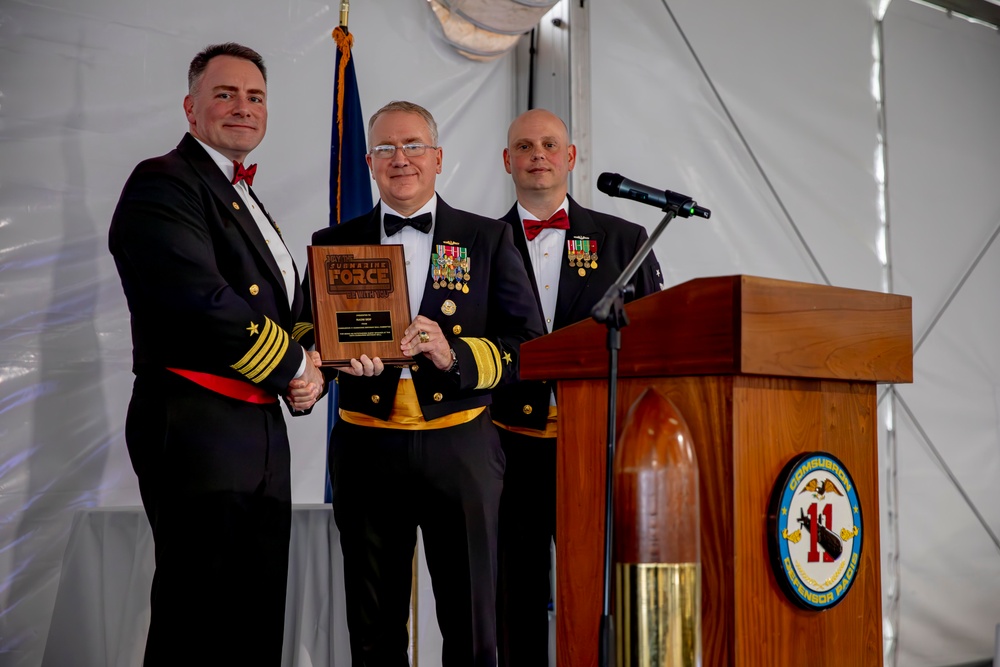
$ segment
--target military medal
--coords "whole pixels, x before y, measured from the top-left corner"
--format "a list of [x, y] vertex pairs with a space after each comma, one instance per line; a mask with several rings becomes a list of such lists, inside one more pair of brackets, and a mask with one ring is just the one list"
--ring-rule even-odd
[[446, 287], [450, 290], [469, 293], [468, 283], [470, 278], [469, 273], [470, 260], [466, 248], [460, 246], [454, 242], [449, 241], [442, 244], [436, 245], [436, 252], [431, 254], [431, 265], [432, 283], [435, 290]]
[[574, 267], [578, 268], [578, 274], [582, 277], [586, 275], [586, 268], [597, 269], [597, 246], [596, 241], [583, 237], [578, 237], [566, 241], [567, 245], [567, 255], [570, 267]]
[[444, 314], [450, 316], [456, 312], [457, 308], [456, 304], [450, 299], [448, 299], [442, 304], [441, 309]]

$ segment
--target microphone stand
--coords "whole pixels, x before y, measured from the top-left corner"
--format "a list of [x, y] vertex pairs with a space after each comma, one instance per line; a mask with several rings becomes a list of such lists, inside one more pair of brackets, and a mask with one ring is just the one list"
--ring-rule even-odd
[[630, 323], [624, 309], [624, 298], [634, 291], [634, 287], [628, 283], [651, 251], [655, 242], [669, 223], [677, 214], [677, 207], [663, 208], [665, 216], [616, 281], [590, 312], [594, 320], [607, 326], [607, 348], [609, 357], [607, 439], [605, 493], [605, 537], [603, 567], [603, 600], [599, 642], [599, 667], [612, 667], [614, 663], [614, 628], [611, 610], [611, 592], [613, 549], [613, 496], [614, 464], [616, 441], [616, 421], [618, 354], [621, 347], [621, 329]]

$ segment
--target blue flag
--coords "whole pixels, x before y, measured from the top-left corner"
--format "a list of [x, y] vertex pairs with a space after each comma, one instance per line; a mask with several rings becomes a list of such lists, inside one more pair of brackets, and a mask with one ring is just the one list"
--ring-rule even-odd
[[[373, 206], [369, 174], [365, 158], [367, 151], [365, 136], [365, 123], [362, 113], [352, 53], [353, 37], [345, 27], [336, 27], [332, 34], [337, 46], [334, 81], [329, 183], [330, 215], [329, 225], [333, 226], [368, 212]], [[328, 394], [328, 434], [332, 429], [338, 416], [338, 385], [333, 383]], [[325, 502], [329, 503], [332, 499], [332, 489], [327, 466], [325, 493]]]

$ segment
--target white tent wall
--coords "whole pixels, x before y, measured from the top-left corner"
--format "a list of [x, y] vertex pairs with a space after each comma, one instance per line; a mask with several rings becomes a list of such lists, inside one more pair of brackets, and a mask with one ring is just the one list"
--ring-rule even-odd
[[1000, 107], [1000, 45], [996, 31], [951, 18], [934, 8], [899, 1], [890, 4], [884, 20], [889, 203], [894, 292], [913, 295], [914, 384], [896, 386], [900, 399], [896, 406], [899, 516], [899, 666], [954, 664], [994, 656], [994, 628], [1000, 621], [1000, 511], [998, 417], [1000, 315], [995, 291], [1000, 283], [1000, 245], [995, 241], [1000, 225], [1000, 132], [997, 128], [997, 111]]
[[[121, 436], [131, 383], [128, 313], [106, 244], [107, 224], [125, 178], [138, 160], [170, 150], [186, 128], [181, 108], [187, 63], [199, 47], [233, 39], [260, 49], [269, 65], [270, 129], [252, 159], [260, 163], [256, 190], [278, 221], [300, 268], [311, 231], [326, 224], [329, 129], [337, 4], [315, 1], [0, 0], [0, 423], [0, 665], [35, 666], [41, 661], [72, 513], [80, 507], [134, 505], [140, 500]], [[881, 225], [875, 162], [879, 123], [872, 91], [874, 15], [867, 1], [622, 0], [591, 3], [592, 172], [615, 171], [637, 181], [687, 193], [714, 211], [711, 221], [676, 220], [656, 247], [669, 286], [697, 276], [742, 273], [878, 290], [886, 277], [879, 256]], [[1000, 100], [997, 32], [903, 0], [894, 1], [884, 19], [888, 193], [893, 291], [914, 296], [915, 383], [898, 388], [895, 416], [898, 469], [899, 589], [896, 664], [919, 667], [955, 664], [993, 656], [993, 625], [1000, 621], [997, 503], [1000, 321], [992, 291], [1000, 281], [995, 235], [1000, 221], [1000, 134], [994, 127]], [[499, 157], [526, 63], [511, 56], [486, 64], [464, 60], [438, 40], [438, 24], [421, 0], [354, 0], [350, 16], [364, 114], [392, 99], [412, 99], [432, 109], [440, 125], [445, 163], [438, 190], [454, 205], [494, 216], [507, 211], [513, 194]], [[291, 421], [294, 502], [322, 501], [326, 410]], [[661, 214], [649, 207], [592, 193], [595, 206], [654, 228]], [[883, 553], [892, 544], [883, 515]], [[883, 590], [891, 583], [892, 562], [885, 564]], [[538, 100], [566, 100], [552, 89]]]
[[[283, 2], [44, 0], [38, 1], [0, 0], [0, 236], [2, 283], [0, 337], [0, 665], [35, 666], [41, 662], [72, 514], [78, 507], [139, 505], [137, 486], [124, 446], [123, 426], [132, 383], [128, 313], [107, 244], [108, 223], [125, 179], [138, 161], [171, 150], [187, 128], [182, 108], [188, 62], [201, 47], [233, 39], [258, 49], [268, 62], [270, 123], [267, 138], [251, 157], [260, 165], [254, 188], [280, 225], [301, 272], [311, 232], [328, 223], [328, 170], [335, 46], [329, 32], [337, 23], [337, 5], [309, 0]], [[505, 213], [513, 194], [499, 156], [514, 107], [512, 57], [486, 64], [467, 61], [441, 42], [437, 21], [422, 1], [354, 2], [351, 18], [362, 107], [366, 116], [391, 99], [410, 99], [430, 108], [438, 120], [445, 165], [437, 187], [450, 204], [491, 215]], [[289, 420], [293, 450], [293, 500], [297, 503], [323, 502], [326, 406], [319, 406], [312, 416]]]
[[[996, 71], [1000, 51], [996, 30], [952, 17], [927, 6], [899, 0], [891, 3], [882, 23], [889, 243], [888, 268], [883, 270], [877, 158], [879, 117], [873, 93], [876, 17], [866, 0], [831, 3], [766, 0], [751, 3], [686, 0], [631, 0], [591, 4], [594, 172], [616, 171], [638, 182], [685, 192], [715, 212], [711, 220], [674, 220], [655, 247], [670, 286], [697, 276], [743, 273], [876, 290], [892, 279], [894, 292], [913, 296], [915, 343], [915, 382], [901, 387], [893, 421], [884, 398], [880, 422], [895, 425], [895, 440], [880, 432], [880, 459], [898, 518], [898, 543], [883, 501], [882, 542], [887, 637], [893, 637], [885, 663], [917, 667], [961, 664], [994, 656], [994, 627], [1000, 620], [997, 478], [1000, 357], [996, 347], [1000, 326], [994, 291], [1000, 280], [1000, 249], [993, 243], [1000, 228], [1000, 198], [995, 182], [1000, 169], [1000, 133], [995, 128], [1000, 92]], [[654, 227], [661, 215], [657, 210], [595, 194], [595, 206]]]

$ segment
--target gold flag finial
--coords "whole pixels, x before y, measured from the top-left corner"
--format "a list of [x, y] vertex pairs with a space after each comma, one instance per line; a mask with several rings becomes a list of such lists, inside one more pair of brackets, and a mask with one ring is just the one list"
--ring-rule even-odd
[[348, 32], [348, 20], [349, 8], [350, 0], [341, 0], [340, 9], [340, 27], [346, 32]]

